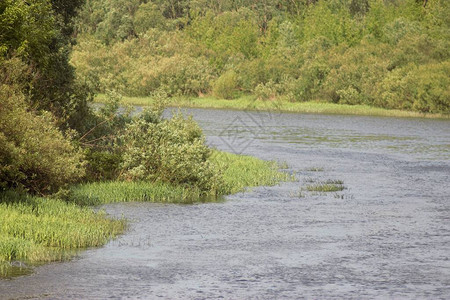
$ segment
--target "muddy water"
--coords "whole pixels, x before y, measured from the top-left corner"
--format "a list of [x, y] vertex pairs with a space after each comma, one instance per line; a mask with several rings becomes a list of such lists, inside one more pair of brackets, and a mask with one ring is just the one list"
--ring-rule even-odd
[[[33, 275], [0, 281], [0, 298], [100, 299], [107, 298], [151, 299], [218, 299], [381, 298], [410, 298], [449, 299], [450, 293], [450, 121], [342, 116], [252, 113], [218, 110], [188, 110], [204, 128], [209, 143], [219, 149], [287, 162], [289, 166], [288, 172], [296, 173], [297, 181], [273, 187], [263, 187], [228, 197], [225, 202], [193, 205], [167, 205], [143, 203], [116, 204], [104, 207], [108, 213], [132, 220], [130, 230], [123, 236], [102, 248], [85, 251], [69, 262], [52, 264], [37, 268]], [[343, 180], [346, 190], [323, 194], [304, 191], [304, 186], [327, 180]]]

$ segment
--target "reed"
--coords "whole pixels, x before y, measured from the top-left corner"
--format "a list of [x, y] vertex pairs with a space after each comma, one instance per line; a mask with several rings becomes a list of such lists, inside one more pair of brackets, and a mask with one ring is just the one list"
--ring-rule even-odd
[[59, 260], [67, 256], [66, 252], [72, 250], [103, 245], [110, 239], [115, 237], [124, 231], [126, 224], [124, 220], [109, 219], [104, 212], [95, 212], [90, 208], [80, 207], [73, 203], [67, 203], [61, 200], [35, 197], [10, 191], [0, 193], [0, 261], [2, 265], [0, 275], [6, 275], [9, 268], [7, 263], [18, 261], [28, 263], [45, 262]]
[[345, 189], [344, 182], [341, 180], [326, 180], [328, 181], [319, 182], [315, 184], [311, 184], [306, 186], [306, 190], [312, 192], [324, 192], [322, 193], [330, 192], [334, 192], [341, 191]]
[[220, 201], [220, 195], [230, 194], [242, 191], [247, 187], [252, 187], [264, 185], [274, 185], [282, 181], [290, 180], [290, 176], [286, 173], [278, 171], [279, 165], [275, 162], [264, 161], [250, 156], [239, 155], [218, 151], [214, 151], [209, 160], [218, 173], [222, 174], [223, 184], [218, 191], [202, 192], [194, 186], [187, 186], [177, 185], [161, 182], [149, 182], [141, 181], [137, 182], [129, 181], [119, 181], [97, 182], [81, 184], [73, 187], [69, 196], [71, 201], [81, 205], [95, 205], [118, 202], [142, 201], [166, 203], [183, 203], [206, 202]]

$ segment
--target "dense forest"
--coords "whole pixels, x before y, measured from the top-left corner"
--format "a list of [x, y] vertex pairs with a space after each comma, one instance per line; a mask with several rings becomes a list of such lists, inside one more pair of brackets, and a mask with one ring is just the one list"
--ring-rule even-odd
[[76, 34], [78, 40], [70, 61], [76, 66], [78, 79], [94, 91], [102, 93], [113, 90], [128, 96], [146, 96], [163, 93], [170, 97], [214, 95], [219, 98], [231, 99], [248, 94], [264, 100], [278, 99], [289, 101], [320, 101], [344, 104], [364, 104], [378, 107], [436, 113], [450, 113], [450, 49], [450, 2], [445, 0], [307, 0], [291, 1], [269, 0], [260, 1], [242, 0], [189, 1], [185, 0], [87, 0], [76, 21]]

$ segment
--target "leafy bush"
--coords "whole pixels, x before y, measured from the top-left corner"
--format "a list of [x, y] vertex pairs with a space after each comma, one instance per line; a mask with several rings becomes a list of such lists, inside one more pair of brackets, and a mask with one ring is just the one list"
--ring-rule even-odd
[[402, 69], [397, 69], [392, 72], [378, 85], [379, 101], [378, 105], [389, 108], [413, 110], [424, 112], [436, 113], [440, 112], [445, 113], [450, 113], [450, 93], [448, 88], [450, 84], [450, 79], [448, 75], [450, 71], [450, 62], [443, 62], [445, 63], [429, 64], [417, 67], [412, 64]]
[[224, 73], [214, 82], [213, 87], [213, 93], [215, 97], [226, 99], [232, 99], [236, 97], [236, 90], [238, 86], [238, 77], [235, 71], [231, 70]]
[[329, 54], [330, 58], [329, 62], [331, 70], [323, 83], [322, 89], [318, 92], [324, 100], [347, 104], [373, 104], [376, 97], [375, 92], [375, 83], [381, 80], [388, 72], [389, 59], [384, 55], [388, 56], [391, 48], [387, 46], [383, 47], [379, 45], [375, 46], [363, 40], [360, 46], [340, 49], [336, 48], [331, 50]]
[[68, 139], [64, 137], [55, 125], [54, 120], [49, 113], [43, 112], [38, 115], [26, 109], [25, 97], [21, 93], [10, 86], [0, 84], [0, 188], [18, 188], [28, 190], [33, 193], [42, 194], [54, 192], [69, 183], [79, 180], [85, 174], [82, 161], [83, 157], [79, 150], [75, 149]]
[[260, 84], [255, 87], [254, 92], [255, 96], [260, 100], [272, 100], [276, 98], [277, 94], [277, 88], [273, 81], [269, 81], [269, 82]]
[[[450, 59], [449, 0], [428, 1], [425, 8], [420, 0], [371, 0], [257, 1], [253, 3], [242, 1], [176, 1], [172, 3], [153, 1], [91, 0], [82, 12], [81, 24], [82, 40], [76, 47], [72, 60], [78, 69], [79, 79], [102, 93], [112, 88], [129, 96], [147, 96], [160, 89], [170, 96], [186, 95], [193, 96], [211, 93], [220, 98], [232, 99], [240, 93], [251, 93], [262, 99], [278, 98], [293, 101], [317, 100], [349, 104], [361, 104], [417, 110], [435, 110], [427, 104], [446, 101], [428, 98], [433, 89], [423, 92], [413, 91], [406, 98], [396, 98], [401, 94], [391, 91], [389, 78], [396, 78], [399, 83], [412, 81], [403, 76], [415, 77], [409, 73], [410, 65], [423, 66], [444, 63]], [[101, 34], [111, 34], [106, 38]], [[123, 32], [127, 38], [120, 37]]]
[[120, 138], [120, 146], [123, 154], [122, 171], [121, 177], [126, 180], [140, 180], [159, 181], [188, 186], [196, 187], [206, 193], [216, 194], [221, 183], [220, 174], [209, 164], [208, 159], [211, 150], [206, 146], [204, 137], [200, 128], [191, 118], [185, 119], [182, 115], [178, 114], [167, 120], [161, 119], [159, 111], [149, 110], [128, 124]]
[[118, 178], [120, 170], [120, 165], [122, 162], [122, 158], [120, 153], [116, 153], [108, 151], [96, 151], [91, 149], [87, 149], [85, 159], [86, 157], [86, 179], [89, 181], [95, 181], [114, 180]]

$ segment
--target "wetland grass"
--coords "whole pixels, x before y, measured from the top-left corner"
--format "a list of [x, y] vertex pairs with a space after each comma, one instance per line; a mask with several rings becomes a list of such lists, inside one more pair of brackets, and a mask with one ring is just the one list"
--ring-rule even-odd
[[278, 184], [279, 182], [292, 180], [294, 178], [287, 173], [278, 171], [281, 169], [287, 169], [287, 163], [279, 163], [272, 161], [264, 161], [254, 157], [244, 155], [240, 155], [219, 151], [215, 151], [210, 160], [218, 169], [222, 170], [223, 178], [228, 189], [222, 192], [225, 194], [230, 194], [242, 191], [247, 187], [266, 186], [270, 186]]
[[275, 162], [265, 161], [249, 156], [239, 155], [218, 151], [214, 151], [210, 158], [210, 163], [221, 172], [224, 184], [220, 191], [209, 193], [202, 193], [195, 187], [175, 185], [161, 182], [148, 182], [116, 181], [87, 183], [75, 186], [71, 190], [70, 200], [81, 205], [95, 205], [118, 202], [143, 201], [163, 203], [178, 203], [211, 202], [217, 200], [216, 194], [223, 195], [230, 194], [242, 191], [246, 188], [264, 185], [274, 185], [282, 181], [286, 181], [291, 178], [288, 174], [279, 171], [279, 165]]
[[2, 266], [0, 270], [0, 276], [6, 276], [10, 268], [10, 262], [19, 261], [28, 264], [60, 260], [70, 256], [66, 254], [73, 250], [104, 245], [108, 241], [124, 231], [126, 224], [124, 220], [117, 220], [111, 219], [103, 212], [95, 212], [89, 208], [84, 208], [72, 203], [67, 203], [61, 200], [36, 197], [21, 194], [11, 191], [0, 193], [0, 262]]
[[308, 185], [306, 186], [306, 190], [310, 192], [321, 192], [325, 193], [330, 192], [336, 192], [341, 191], [345, 189], [344, 182], [341, 180], [328, 180], [326, 181], [320, 182], [313, 184]]

